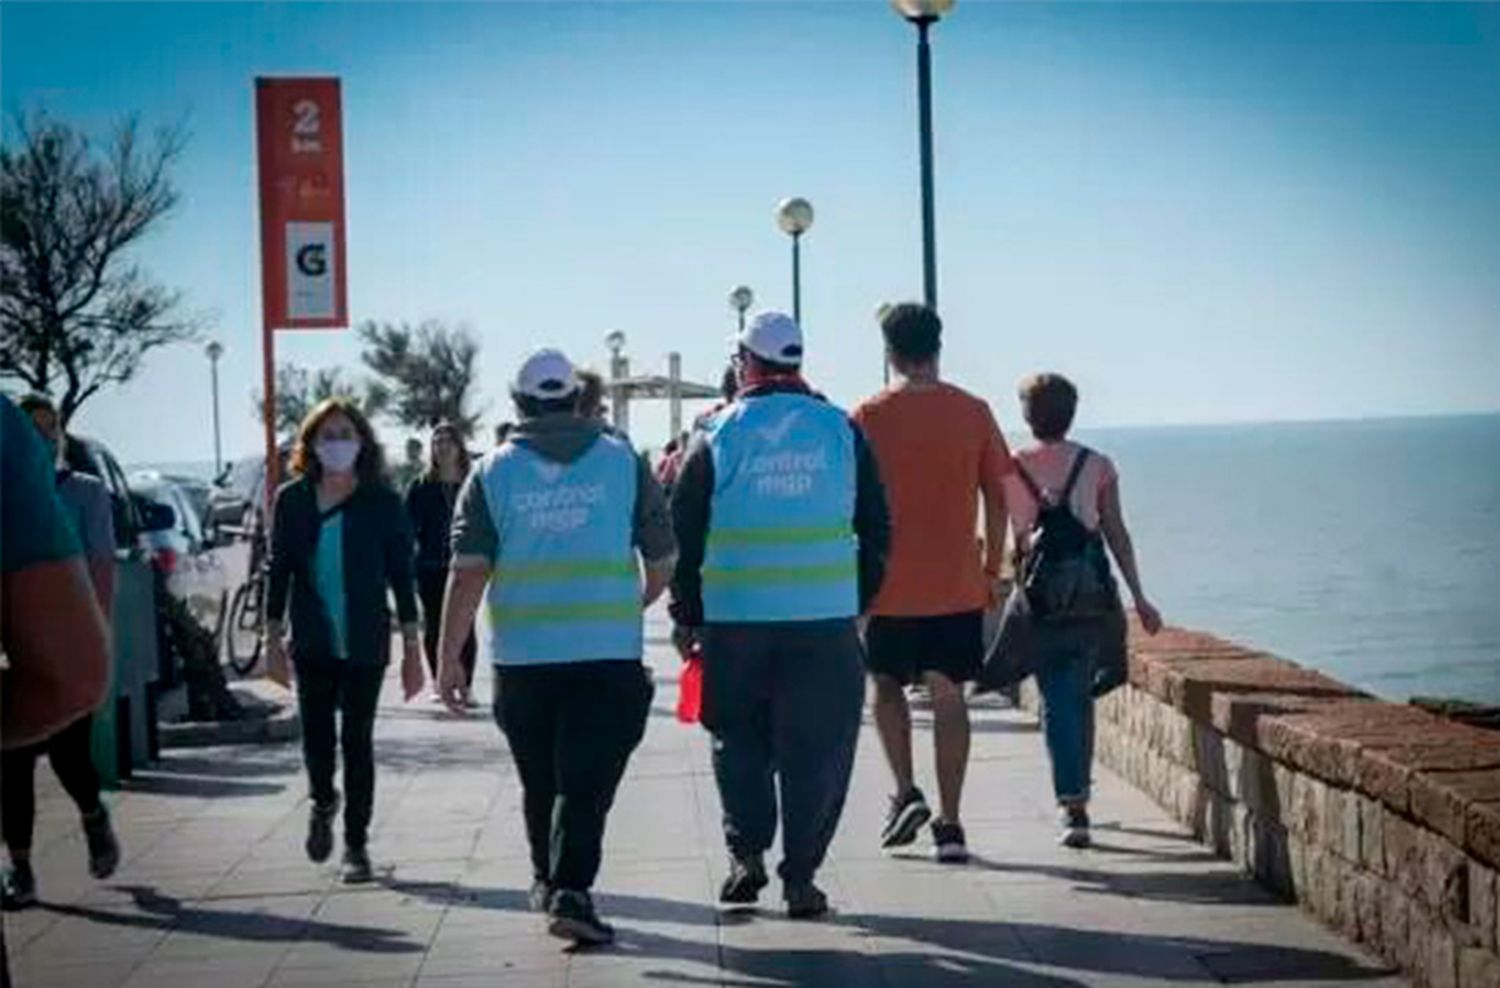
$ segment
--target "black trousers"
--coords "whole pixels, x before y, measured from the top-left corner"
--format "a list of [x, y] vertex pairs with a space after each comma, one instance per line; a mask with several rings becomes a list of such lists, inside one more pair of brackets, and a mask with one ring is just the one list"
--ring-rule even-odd
[[373, 811], [374, 787], [373, 728], [385, 666], [332, 659], [298, 660], [296, 667], [305, 766], [308, 774], [313, 803], [326, 807], [335, 799], [334, 777], [340, 748], [342, 755], [345, 792], [344, 831], [346, 848], [364, 848]]
[[[443, 568], [419, 566], [417, 570], [418, 591], [422, 606], [424, 642], [429, 669], [435, 685], [438, 672], [439, 644], [442, 622], [442, 609], [448, 570]], [[476, 641], [472, 628], [462, 648], [461, 660], [466, 673], [466, 683], [472, 686], [476, 656]]]
[[728, 849], [737, 857], [761, 854], [771, 847], [780, 817], [784, 858], [778, 873], [787, 884], [811, 881], [822, 863], [840, 819], [850, 781], [864, 697], [862, 650], [852, 618], [828, 621], [706, 624], [705, 628], [703, 724], [714, 736], [713, 764], [723, 810], [723, 823]]
[[493, 715], [507, 739], [523, 786], [523, 804], [534, 875], [558, 888], [587, 892], [597, 876], [607, 815], [630, 756], [643, 737], [655, 687], [639, 661], [602, 661], [564, 664], [497, 668]]
[[92, 760], [91, 739], [93, 719], [89, 714], [46, 740], [23, 748], [4, 751], [0, 758], [0, 821], [3, 825], [3, 839], [11, 852], [29, 852], [32, 845], [35, 816], [35, 768], [38, 758], [44, 753], [48, 755], [55, 773], [81, 813], [86, 815], [96, 813], [100, 808], [100, 781]]

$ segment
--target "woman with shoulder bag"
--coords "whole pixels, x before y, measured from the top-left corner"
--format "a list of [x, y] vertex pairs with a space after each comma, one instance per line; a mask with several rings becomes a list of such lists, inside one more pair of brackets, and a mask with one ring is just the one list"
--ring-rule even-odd
[[[344, 882], [368, 882], [373, 876], [366, 844], [374, 797], [373, 725], [390, 652], [390, 619], [386, 592], [394, 595], [403, 644], [402, 683], [407, 701], [420, 693], [424, 680], [412, 567], [412, 535], [400, 497], [385, 483], [381, 447], [364, 415], [347, 399], [333, 398], [320, 403], [301, 423], [290, 463], [294, 478], [277, 492], [273, 516], [266, 623], [268, 669], [272, 680], [288, 686], [294, 668], [312, 804], [306, 850], [312, 862], [325, 862], [333, 850], [333, 824], [341, 802], [334, 784], [337, 750], [341, 747], [347, 803], [344, 813]], [[290, 599], [290, 661], [283, 622]]]
[[1087, 805], [1091, 787], [1095, 698], [1125, 681], [1125, 617], [1105, 551], [1106, 545], [1128, 586], [1144, 631], [1153, 635], [1161, 628], [1161, 617], [1142, 589], [1130, 535], [1123, 518], [1117, 473], [1109, 458], [1067, 439], [1079, 399], [1074, 385], [1059, 374], [1037, 374], [1022, 381], [1019, 392], [1024, 416], [1037, 442], [1014, 453], [1018, 469], [1007, 477], [1008, 497], [1020, 563], [1005, 623], [1020, 622], [1043, 701], [1043, 724], [1061, 822], [1060, 844], [1080, 848], [1090, 845]]

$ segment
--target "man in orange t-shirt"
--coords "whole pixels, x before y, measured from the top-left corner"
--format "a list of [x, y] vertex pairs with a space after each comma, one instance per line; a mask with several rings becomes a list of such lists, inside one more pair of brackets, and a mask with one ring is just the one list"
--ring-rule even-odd
[[[1005, 441], [986, 402], [939, 379], [941, 322], [935, 311], [911, 302], [885, 308], [880, 317], [889, 360], [898, 377], [894, 385], [860, 405], [853, 416], [873, 447], [889, 497], [893, 535], [885, 583], [873, 604], [866, 639], [868, 668], [875, 685], [875, 720], [897, 787], [881, 838], [884, 848], [911, 844], [932, 814], [920, 789], [914, 785], [910, 714], [904, 686], [923, 682], [932, 697], [940, 815], [931, 825], [938, 861], [963, 862], [968, 856], [959, 808], [970, 743], [970, 726], [962, 685], [976, 677], [983, 658], [983, 616], [1000, 572], [1007, 520], [1003, 480], [1013, 467]], [[977, 539], [977, 508], [984, 501], [984, 546]]]

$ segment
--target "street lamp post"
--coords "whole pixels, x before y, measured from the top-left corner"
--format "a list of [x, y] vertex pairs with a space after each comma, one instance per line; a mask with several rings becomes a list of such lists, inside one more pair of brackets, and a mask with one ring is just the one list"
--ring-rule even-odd
[[743, 285], [739, 285], [732, 290], [729, 295], [729, 303], [732, 309], [737, 313], [738, 325], [738, 331], [743, 334], [745, 322], [745, 314], [754, 301], [754, 294], [750, 287]]
[[792, 238], [792, 269], [793, 317], [800, 327], [802, 321], [800, 311], [800, 237], [811, 227], [814, 217], [813, 207], [805, 198], [795, 197], [782, 200], [778, 205], [776, 212], [777, 223], [781, 230]]
[[956, 0], [891, 0], [893, 8], [905, 19], [916, 26], [918, 33], [918, 95], [923, 255], [923, 283], [925, 304], [936, 311], [937, 305], [937, 275], [935, 253], [935, 224], [931, 79], [930, 27], [953, 9]]
[[222, 459], [219, 406], [219, 391], [217, 366], [225, 348], [217, 341], [211, 341], [205, 346], [205, 351], [210, 361], [211, 373], [212, 407], [215, 465], [215, 479], [222, 474]]
[[611, 417], [613, 427], [623, 433], [629, 433], [629, 399], [625, 382], [629, 375], [629, 359], [624, 354], [626, 336], [622, 331], [616, 330], [606, 335], [605, 344], [610, 353], [610, 391]]

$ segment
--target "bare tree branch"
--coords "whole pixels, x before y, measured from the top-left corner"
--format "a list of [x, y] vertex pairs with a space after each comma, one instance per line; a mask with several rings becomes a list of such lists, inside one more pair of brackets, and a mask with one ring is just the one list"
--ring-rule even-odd
[[149, 143], [140, 139], [138, 122], [130, 118], [115, 131], [107, 148], [98, 148], [77, 130], [40, 112], [15, 117], [16, 146], [0, 147], [0, 378], [16, 379], [38, 392], [62, 387], [59, 410], [65, 424], [86, 400], [104, 388], [129, 381], [139, 370], [146, 354], [160, 346], [195, 340], [207, 321], [205, 315], [181, 313], [181, 294], [164, 287], [128, 261], [128, 251], [166, 217], [179, 201], [170, 175], [186, 142], [182, 127], [159, 129]]

